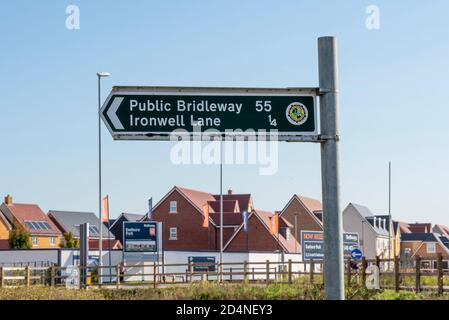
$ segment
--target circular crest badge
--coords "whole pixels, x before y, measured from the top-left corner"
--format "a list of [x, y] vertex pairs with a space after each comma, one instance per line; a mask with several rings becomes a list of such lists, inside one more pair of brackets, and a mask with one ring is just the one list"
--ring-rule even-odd
[[293, 102], [287, 107], [286, 111], [286, 115], [287, 119], [291, 124], [296, 125], [301, 125], [307, 121], [308, 117], [308, 111], [306, 107], [301, 103], [297, 102]]

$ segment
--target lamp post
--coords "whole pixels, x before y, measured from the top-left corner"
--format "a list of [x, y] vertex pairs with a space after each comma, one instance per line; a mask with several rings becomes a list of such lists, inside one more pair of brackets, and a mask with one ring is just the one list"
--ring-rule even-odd
[[102, 193], [101, 184], [102, 180], [101, 169], [101, 119], [100, 115], [101, 103], [101, 78], [105, 77], [109, 77], [111, 74], [107, 72], [97, 72], [98, 84], [98, 167], [99, 177], [98, 175], [99, 183], [99, 192], [98, 196], [99, 212], [99, 243], [98, 247], [99, 253], [99, 258], [98, 283], [102, 285], [102, 242], [103, 238], [102, 231]]

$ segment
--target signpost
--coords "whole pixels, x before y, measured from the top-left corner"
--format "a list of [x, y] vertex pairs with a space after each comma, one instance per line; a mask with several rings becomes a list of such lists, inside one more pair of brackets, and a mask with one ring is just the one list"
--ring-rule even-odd
[[351, 251], [351, 258], [355, 260], [359, 260], [361, 259], [363, 255], [361, 250], [357, 248]]
[[[193, 87], [114, 87], [101, 109], [101, 117], [114, 139], [131, 140], [168, 140], [185, 136], [193, 140], [205, 140], [217, 136], [229, 138], [273, 138], [283, 141], [317, 142], [321, 144], [321, 166], [324, 240], [323, 247], [325, 259], [324, 264], [325, 299], [344, 299], [343, 235], [340, 196], [339, 116], [337, 48], [336, 37], [320, 37], [318, 41], [318, 54], [319, 88], [215, 88]], [[319, 97], [319, 116], [315, 100]], [[318, 129], [318, 117], [321, 122]]]
[[123, 240], [124, 238], [123, 249], [124, 259], [132, 261], [157, 261], [162, 243], [159, 236], [160, 223], [156, 222], [124, 222], [123, 227]]
[[[301, 231], [301, 240], [302, 256], [304, 261], [308, 261], [312, 260], [317, 261], [321, 261], [325, 259], [324, 248], [324, 236], [323, 232], [319, 231]], [[343, 233], [343, 250], [345, 258], [349, 258], [354, 250], [358, 250], [359, 246], [359, 237], [358, 233]]]
[[305, 89], [297, 88], [278, 89], [234, 88], [156, 87], [114, 87], [101, 110], [101, 116], [114, 139], [135, 140], [168, 140], [171, 134], [186, 135], [195, 139], [197, 132], [202, 134], [201, 138], [217, 135], [222, 135], [238, 137], [255, 137], [262, 133], [276, 130], [280, 140], [295, 140], [299, 136], [306, 136], [308, 140], [312, 140], [318, 134], [316, 105], [315, 100], [317, 92], [316, 88]]
[[193, 271], [198, 272], [215, 272], [215, 257], [211, 256], [189, 256], [188, 258], [188, 262], [192, 264], [193, 264]]

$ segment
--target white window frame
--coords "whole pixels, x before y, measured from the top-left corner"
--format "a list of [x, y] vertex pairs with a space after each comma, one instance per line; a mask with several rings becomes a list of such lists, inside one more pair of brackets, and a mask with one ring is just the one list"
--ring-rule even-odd
[[[177, 213], [177, 201], [170, 201], [169, 213]], [[174, 211], [173, 209], [174, 206]]]
[[169, 230], [169, 240], [177, 240], [177, 227], [170, 227]]
[[50, 237], [50, 244], [51, 246], [55, 246], [56, 244], [56, 238], [54, 237]]
[[[426, 252], [429, 253], [436, 253], [436, 243], [434, 242], [429, 242], [427, 243], [426, 244]], [[429, 245], [432, 245], [433, 246], [433, 250], [431, 250], [433, 251], [429, 250]]]
[[38, 241], [38, 237], [36, 237], [32, 236], [31, 238], [33, 247], [34, 247], [38, 246], [39, 242]]
[[291, 234], [290, 230], [291, 229], [287, 227], [286, 230], [286, 240], [289, 241], [290, 239]]

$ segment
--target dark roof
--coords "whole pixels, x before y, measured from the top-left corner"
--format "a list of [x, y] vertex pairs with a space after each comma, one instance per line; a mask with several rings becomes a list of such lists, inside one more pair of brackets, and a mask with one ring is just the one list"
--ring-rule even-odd
[[[128, 221], [137, 221], [141, 220], [144, 216], [145, 215], [139, 214], [127, 213], [123, 213], [123, 215], [127, 220]], [[115, 218], [114, 222], [116, 220]], [[112, 223], [111, 224], [112, 226]]]
[[439, 238], [441, 242], [445, 245], [445, 247], [449, 249], [449, 238], [445, 236], [441, 236], [440, 234]]
[[[48, 216], [56, 223], [63, 233], [71, 232], [74, 237], [80, 237], [80, 231], [79, 226], [84, 223], [89, 223], [90, 227], [89, 237], [99, 237], [99, 220], [95, 214], [91, 212], [83, 212], [63, 211], [49, 210]], [[103, 237], [108, 237], [108, 231], [107, 227], [102, 224], [102, 229]], [[111, 239], [114, 236], [111, 234]]]
[[404, 233], [402, 234], [401, 235], [401, 240], [404, 241], [419, 241], [432, 242], [436, 242], [438, 241], [434, 233]]

